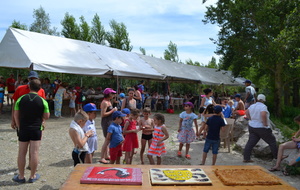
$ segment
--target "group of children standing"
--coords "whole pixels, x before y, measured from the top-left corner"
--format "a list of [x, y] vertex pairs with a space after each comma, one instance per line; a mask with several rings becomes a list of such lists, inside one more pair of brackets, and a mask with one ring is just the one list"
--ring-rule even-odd
[[[151, 120], [150, 115], [151, 115], [149, 107], [143, 110], [143, 117], [140, 118], [140, 113], [138, 109], [129, 110], [128, 108], [125, 108], [121, 111], [114, 111], [112, 115], [112, 122], [108, 128], [105, 143], [109, 144], [110, 164], [119, 164], [124, 150], [125, 154], [124, 163], [131, 164], [136, 148], [139, 148], [138, 133], [142, 131], [141, 140], [141, 149], [140, 154], [141, 164], [144, 164], [144, 152], [148, 141], [148, 151], [147, 156], [151, 165], [155, 163], [153, 156], [157, 156], [157, 165], [161, 164], [161, 156], [167, 153], [164, 142], [169, 136], [165, 124], [164, 126], [165, 119], [162, 114], [155, 114]], [[71, 123], [69, 133], [75, 147], [72, 153], [72, 157], [74, 161], [74, 166], [80, 163], [92, 163], [92, 160], [95, 150], [97, 150], [97, 135], [95, 125], [96, 112], [99, 111], [94, 103], [89, 103], [84, 106], [83, 109], [76, 113], [74, 119]]]

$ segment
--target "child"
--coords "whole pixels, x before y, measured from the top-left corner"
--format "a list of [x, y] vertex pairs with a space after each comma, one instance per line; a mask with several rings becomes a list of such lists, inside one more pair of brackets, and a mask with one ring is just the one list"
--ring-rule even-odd
[[221, 128], [224, 132], [225, 123], [224, 120], [221, 115], [222, 113], [222, 107], [220, 106], [215, 106], [214, 109], [214, 111], [216, 115], [214, 115], [209, 118], [208, 119], [206, 123], [208, 126], [208, 132], [204, 146], [203, 152], [202, 163], [199, 165], [204, 165], [206, 160], [207, 154], [209, 151], [210, 147], [212, 147], [212, 151], [213, 155], [212, 165], [215, 165], [217, 158], [218, 150], [220, 142], [220, 130]]
[[75, 116], [76, 110], [75, 105], [76, 95], [77, 91], [75, 90], [73, 90], [70, 94], [70, 100], [69, 104], [70, 112], [70, 117], [73, 117], [73, 113]]
[[96, 130], [95, 123], [94, 119], [96, 118], [96, 112], [99, 111], [94, 103], [87, 103], [83, 108], [84, 111], [88, 114], [89, 118], [86, 122], [84, 128], [83, 127], [84, 132], [91, 130], [93, 131], [93, 136], [89, 138], [87, 142], [88, 144], [89, 149], [86, 155], [85, 159], [85, 163], [92, 163], [92, 160], [94, 153], [98, 146], [97, 145], [98, 140]]
[[151, 165], [154, 165], [155, 163], [153, 157], [153, 156], [157, 156], [157, 165], [161, 165], [161, 156], [166, 154], [166, 151], [165, 146], [163, 141], [164, 141], [169, 138], [169, 135], [165, 125], [164, 126], [165, 119], [163, 115], [161, 114], [155, 114], [153, 118], [155, 127], [154, 128], [153, 139], [148, 151], [148, 155], [147, 156], [149, 160]]
[[114, 113], [113, 111], [112, 117], [113, 121], [112, 122], [108, 128], [107, 135], [105, 141], [106, 141], [105, 144], [111, 144], [109, 145], [110, 159], [110, 164], [114, 164], [116, 161], [116, 164], [120, 164], [120, 159], [122, 155], [122, 144], [124, 140], [122, 133], [122, 129], [120, 125], [122, 123], [123, 119], [126, 115], [119, 111], [115, 111]]
[[[185, 102], [184, 105], [184, 110], [186, 110], [179, 115], [180, 119], [179, 124], [178, 135], [177, 137], [179, 141], [179, 149], [177, 155], [177, 156], [181, 157], [181, 153], [184, 143], [186, 143], [186, 156], [184, 156], [188, 159], [192, 159], [191, 158], [189, 154], [190, 143], [193, 142], [196, 137], [197, 134], [198, 137], [198, 127], [197, 120], [198, 116], [194, 113], [193, 112], [194, 105], [190, 102]], [[194, 123], [196, 127], [196, 135], [195, 133], [193, 129], [193, 123]]]
[[88, 143], [87, 145], [88, 138], [92, 136], [94, 131], [90, 130], [85, 133], [84, 132], [82, 128], [83, 128], [85, 124], [88, 119], [88, 117], [87, 113], [82, 110], [79, 110], [75, 115], [73, 120], [70, 125], [69, 134], [74, 144], [74, 148], [72, 153], [72, 157], [74, 161], [74, 166], [75, 166], [79, 163], [84, 163], [85, 161], [85, 156], [88, 150]]
[[[129, 116], [131, 112], [130, 113], [130, 109], [126, 108], [125, 108], [121, 111], [123, 114], [127, 114], [126, 115], [124, 118], [123, 122], [120, 124], [122, 128], [122, 132], [123, 130], [125, 125], [125, 121], [129, 119]], [[125, 137], [124, 133], [123, 136]]]
[[137, 120], [139, 117], [139, 110], [137, 109], [132, 109], [128, 119], [125, 122], [123, 133], [125, 135], [124, 146], [123, 144], [123, 149], [126, 153], [125, 154], [125, 160], [126, 164], [131, 164], [135, 148], [138, 148], [138, 140], [137, 131], [138, 133], [141, 129], [142, 128], [137, 129]]
[[[202, 113], [201, 116], [202, 121], [201, 126], [199, 130], [198, 135], [200, 136], [203, 130], [203, 139], [207, 138], [206, 137], [207, 133], [207, 127], [206, 122], [209, 116], [210, 118], [213, 114], [214, 116], [214, 106], [215, 105], [212, 104], [208, 105]], [[199, 138], [200, 142], [202, 139], [200, 138]], [[201, 113], [200, 110], [199, 112]]]
[[153, 119], [149, 118], [149, 117], [151, 113], [151, 109], [148, 107], [147, 107], [143, 109], [143, 115], [144, 117], [139, 121], [139, 125], [141, 129], [142, 127], [141, 147], [140, 155], [141, 163], [142, 164], [144, 164], [143, 153], [144, 155], [145, 147], [148, 140], [148, 148], [149, 148], [152, 142], [153, 135], [152, 134], [154, 126], [154, 122]]

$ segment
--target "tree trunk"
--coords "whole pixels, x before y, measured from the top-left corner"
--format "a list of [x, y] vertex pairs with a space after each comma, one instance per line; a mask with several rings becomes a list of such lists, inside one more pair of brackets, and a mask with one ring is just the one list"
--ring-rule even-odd
[[293, 107], [298, 107], [300, 104], [299, 100], [300, 102], [299, 95], [300, 97], [299, 90], [299, 81], [297, 80], [293, 82], [293, 101], [292, 99], [293, 103]]
[[274, 105], [275, 110], [274, 111], [276, 116], [280, 117], [281, 115], [282, 117], [282, 98], [283, 86], [282, 75], [283, 69], [283, 65], [282, 63], [278, 63], [276, 64], [275, 77], [275, 82], [274, 97], [274, 101], [275, 107]]

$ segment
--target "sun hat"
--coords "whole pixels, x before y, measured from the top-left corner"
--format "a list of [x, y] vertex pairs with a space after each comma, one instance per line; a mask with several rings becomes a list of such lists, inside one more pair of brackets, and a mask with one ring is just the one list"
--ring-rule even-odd
[[28, 75], [28, 78], [37, 78], [38, 79], [39, 78], [38, 73], [34, 71], [30, 71]]
[[261, 100], [265, 102], [266, 100], [266, 99], [265, 95], [261, 94], [260, 93], [257, 97], [257, 100]]
[[113, 112], [112, 116], [113, 120], [117, 118], [118, 117], [124, 117], [127, 115], [125, 114], [124, 114], [120, 111], [116, 111], [114, 112]]
[[222, 112], [222, 107], [220, 106], [215, 106], [214, 108], [214, 112], [218, 114], [218, 113]]
[[83, 110], [86, 112], [96, 111], [100, 111], [100, 109], [97, 109], [96, 105], [93, 103], [89, 103], [87, 104], [83, 107]]
[[236, 94], [235, 97], [236, 98], [241, 98], [241, 95], [240, 94]]
[[106, 88], [103, 92], [103, 94], [108, 94], [112, 93], [115, 94], [117, 92], [115, 91], [111, 88]]
[[184, 105], [188, 105], [193, 108], [194, 108], [194, 107], [193, 103], [189, 102], [185, 102]]
[[120, 98], [125, 98], [125, 94], [123, 93], [121, 93], [119, 94]]
[[131, 109], [125, 108], [121, 111], [121, 112], [125, 114], [130, 114], [131, 113], [130, 110]]

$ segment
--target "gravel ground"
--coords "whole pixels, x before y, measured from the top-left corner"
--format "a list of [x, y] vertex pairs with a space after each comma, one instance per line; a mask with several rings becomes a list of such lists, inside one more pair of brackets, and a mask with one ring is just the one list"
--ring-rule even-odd
[[[65, 181], [70, 173], [73, 169], [73, 162], [71, 157], [71, 153], [73, 146], [68, 134], [69, 125], [72, 119], [68, 117], [57, 119], [52, 117], [47, 121], [46, 128], [43, 134], [39, 160], [38, 172], [41, 176], [40, 180], [32, 184], [27, 183], [23, 184], [19, 184], [12, 181], [12, 178], [17, 171], [17, 157], [18, 143], [16, 133], [10, 126], [10, 107], [5, 105], [4, 109], [5, 113], [0, 116], [0, 142], [1, 146], [0, 163], [0, 189], [18, 190], [21, 189], [39, 189], [44, 190], [59, 189]], [[204, 141], [192, 142], [190, 152], [192, 159], [190, 160], [176, 157], [176, 153], [178, 148], [178, 143], [176, 138], [179, 119], [177, 114], [165, 114], [166, 122], [170, 136], [166, 143], [167, 149], [167, 155], [163, 157], [162, 165], [198, 165], [201, 160]], [[226, 149], [220, 148], [217, 161], [217, 165], [244, 165], [241, 153], [233, 151], [229, 154]], [[285, 176], [279, 171], [274, 173], [293, 186], [300, 189], [300, 183], [299, 176]], [[274, 165], [275, 161], [267, 161], [254, 158], [255, 162], [247, 165], [259, 165], [268, 169]], [[101, 147], [103, 142], [103, 137], [100, 125], [100, 117], [96, 118], [96, 123], [99, 142], [99, 147]], [[133, 164], [140, 164], [138, 153], [134, 158]], [[95, 153], [95, 156], [93, 162], [96, 163], [100, 155], [99, 150]], [[211, 153], [209, 153], [206, 164], [211, 164]], [[28, 180], [31, 171], [27, 170], [26, 169], [25, 174]], [[149, 163], [147, 158], [145, 156], [145, 164]]]

